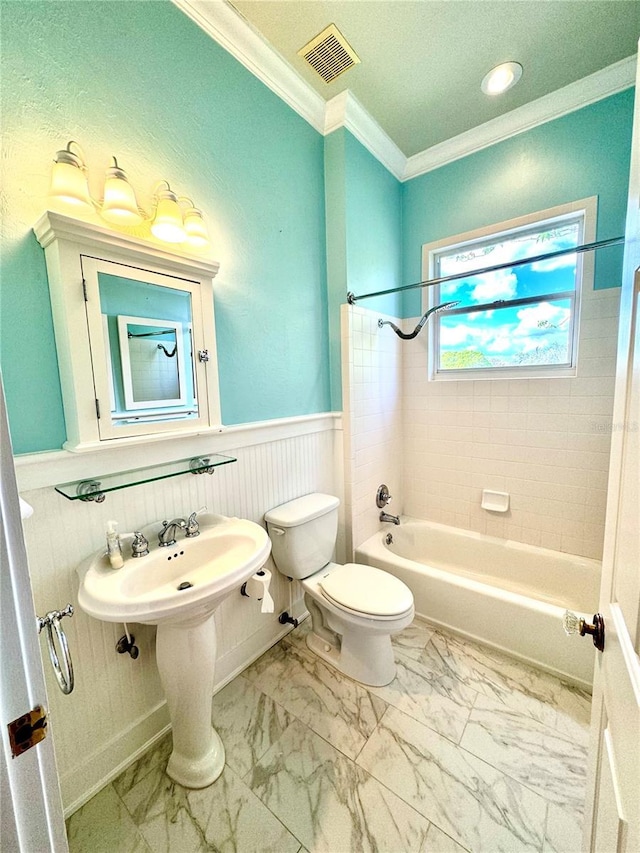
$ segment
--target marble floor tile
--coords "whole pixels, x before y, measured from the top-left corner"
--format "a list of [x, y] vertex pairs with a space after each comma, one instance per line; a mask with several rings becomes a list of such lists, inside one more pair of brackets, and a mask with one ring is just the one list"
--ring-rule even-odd
[[566, 726], [571, 725], [572, 716], [583, 720], [590, 703], [588, 694], [570, 687], [552, 675], [533, 668], [497, 650], [474, 643], [457, 636], [439, 631], [434, 634], [420, 659], [424, 663], [436, 661], [467, 685], [479, 692], [551, 726], [557, 725], [559, 715], [566, 719]]
[[284, 708], [242, 676], [238, 676], [214, 696], [212, 706], [212, 721], [224, 744], [227, 764], [240, 776], [244, 776], [259, 759], [281, 735], [294, 718]]
[[149, 853], [149, 848], [128, 812], [123, 802], [116, 793], [112, 785], [107, 785], [85, 805], [71, 816], [67, 822], [67, 835], [70, 853]]
[[583, 744], [588, 745], [591, 711], [591, 696], [584, 691], [564, 684], [564, 690], [557, 695], [556, 700], [557, 715], [556, 722], [556, 729], [564, 732]]
[[225, 744], [228, 765], [219, 780], [203, 791], [189, 791], [172, 782], [163, 772], [172, 747], [169, 734], [71, 817], [67, 824], [71, 853], [184, 853], [207, 850], [240, 853], [351, 853], [355, 851], [430, 853], [513, 853], [536, 850], [543, 853], [580, 853], [585, 760], [590, 716], [590, 695], [494, 650], [456, 637], [418, 620], [393, 639], [399, 673], [390, 686], [369, 689], [341, 675], [306, 648], [309, 618], [213, 698], [213, 721]]
[[583, 819], [579, 814], [562, 808], [551, 802], [548, 807], [548, 811], [544, 842], [543, 853], [582, 853], [583, 849], [582, 841]]
[[263, 757], [246, 779], [251, 788], [267, 806], [312, 853], [348, 853], [353, 850], [362, 853], [395, 853], [420, 851], [429, 827], [428, 821], [384, 786], [300, 722], [294, 721], [279, 740]]
[[392, 643], [395, 652], [399, 652], [408, 657], [418, 659], [424, 650], [436, 629], [417, 617], [409, 626], [399, 633], [392, 636]]
[[396, 677], [388, 686], [368, 688], [371, 692], [389, 704], [452, 740], [458, 743], [462, 734], [477, 695], [477, 691], [464, 683], [444, 667], [438, 665], [437, 661], [430, 659], [425, 660], [423, 651], [419, 658], [407, 657], [404, 653], [396, 652]]
[[286, 646], [278, 645], [271, 649], [243, 673], [255, 687], [269, 696], [347, 756], [353, 758], [357, 755], [374, 729], [386, 708], [385, 702], [372, 694], [362, 685], [342, 675], [311, 652], [298, 646]]
[[155, 853], [196, 853], [213, 850], [225, 853], [297, 853], [301, 844], [260, 801], [228, 765], [220, 777], [210, 787], [199, 790], [188, 790], [175, 783], [158, 767], [153, 770], [124, 796], [123, 801], [151, 851]]
[[157, 767], [165, 768], [172, 750], [172, 736], [170, 732], [165, 737], [145, 753], [114, 780], [113, 785], [117, 794], [121, 797], [148, 774], [152, 770]]
[[466, 848], [464, 848], [443, 832], [435, 825], [431, 824], [428, 831], [426, 841], [422, 853], [467, 853]]
[[537, 793], [558, 804], [580, 812], [583, 810], [586, 785], [587, 746], [575, 742], [570, 736], [543, 724], [504, 705], [495, 699], [480, 695], [468, 721], [460, 744], [462, 748], [484, 760]]
[[546, 815], [546, 801], [505, 774], [394, 708], [389, 709], [356, 761], [459, 844], [472, 851], [515, 853], [519, 851], [541, 851]]

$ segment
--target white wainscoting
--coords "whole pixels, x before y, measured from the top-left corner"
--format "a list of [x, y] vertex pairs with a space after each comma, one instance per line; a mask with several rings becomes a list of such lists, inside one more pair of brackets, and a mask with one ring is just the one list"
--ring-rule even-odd
[[[214, 512], [247, 518], [260, 523], [265, 510], [310, 491], [323, 491], [343, 497], [341, 483], [342, 434], [338, 415], [327, 414], [229, 429], [218, 435], [188, 440], [141, 446], [119, 454], [114, 450], [83, 455], [59, 452], [16, 458], [20, 494], [34, 507], [34, 515], [23, 523], [37, 614], [77, 602], [76, 566], [86, 556], [103, 546], [107, 520], [118, 520], [122, 533], [159, 520], [188, 514], [204, 505]], [[74, 617], [64, 622], [74, 663], [77, 688], [67, 697], [57, 688], [44, 645], [43, 654], [48, 681], [49, 707], [65, 811], [70, 814], [162, 734], [169, 722], [155, 661], [155, 627], [130, 625], [141, 653], [137, 660], [116, 653], [115, 644], [124, 626], [96, 621], [77, 608]], [[305, 612], [299, 586], [278, 575], [272, 562], [275, 614], [261, 615], [257, 602], [237, 595], [222, 603], [217, 616], [218, 640], [217, 689], [290, 630], [278, 624], [278, 613], [290, 608], [297, 616]], [[190, 456], [193, 451], [226, 452], [239, 460], [218, 470], [214, 475], [185, 475], [109, 493], [104, 504], [70, 502], [53, 490], [53, 484], [74, 478], [70, 471], [93, 475], [134, 466], [127, 454], [135, 453], [138, 467], [158, 461]]]

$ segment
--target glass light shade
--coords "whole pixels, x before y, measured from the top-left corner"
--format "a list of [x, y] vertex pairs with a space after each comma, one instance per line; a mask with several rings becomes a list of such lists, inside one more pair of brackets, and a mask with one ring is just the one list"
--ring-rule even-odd
[[494, 67], [483, 79], [481, 85], [481, 90], [488, 95], [495, 95], [503, 93], [514, 86], [521, 79], [523, 68], [518, 62], [507, 62]]
[[176, 195], [170, 190], [160, 190], [158, 194], [157, 206], [155, 216], [151, 226], [152, 235], [165, 242], [176, 243], [184, 242], [186, 238], [181, 209], [178, 203]]
[[60, 151], [53, 166], [50, 193], [50, 197], [78, 206], [84, 206], [93, 207], [89, 191], [86, 174], [79, 159], [69, 151]]
[[102, 217], [111, 223], [128, 226], [139, 224], [144, 219], [140, 213], [134, 191], [127, 179], [125, 173], [117, 165], [108, 169], [104, 189], [104, 199], [101, 210]]
[[184, 217], [184, 227], [186, 234], [186, 243], [197, 248], [204, 248], [210, 244], [209, 238], [205, 222], [201, 211], [194, 207], [190, 207], [185, 210]]

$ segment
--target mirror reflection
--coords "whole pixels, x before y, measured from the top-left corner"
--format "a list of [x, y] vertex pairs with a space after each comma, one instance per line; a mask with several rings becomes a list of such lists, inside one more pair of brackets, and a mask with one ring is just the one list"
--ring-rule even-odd
[[152, 421], [195, 418], [199, 415], [194, 370], [191, 295], [189, 291], [99, 271], [98, 280], [109, 386], [111, 415], [113, 426], [122, 426], [138, 421]]

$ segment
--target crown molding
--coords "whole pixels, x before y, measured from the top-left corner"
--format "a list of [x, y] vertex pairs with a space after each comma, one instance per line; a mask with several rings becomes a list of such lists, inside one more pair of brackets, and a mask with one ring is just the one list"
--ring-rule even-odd
[[225, 0], [173, 0], [174, 4], [211, 37], [320, 133], [324, 133], [325, 113], [325, 101], [250, 25], [244, 17]]
[[345, 90], [327, 102], [325, 115], [324, 134], [326, 135], [343, 126], [350, 131], [398, 180], [403, 180], [407, 159], [400, 149], [360, 103], [349, 90]]
[[398, 147], [349, 90], [344, 91], [327, 102], [256, 32], [242, 15], [226, 0], [171, 0], [174, 4], [321, 134], [326, 135], [341, 127], [347, 128], [399, 181], [409, 180], [631, 87], [635, 81], [636, 55], [629, 57], [512, 111], [407, 158]]
[[407, 159], [402, 180], [409, 180], [552, 120], [563, 116], [633, 86], [635, 81], [636, 55], [629, 57], [551, 93], [448, 140], [433, 146]]

